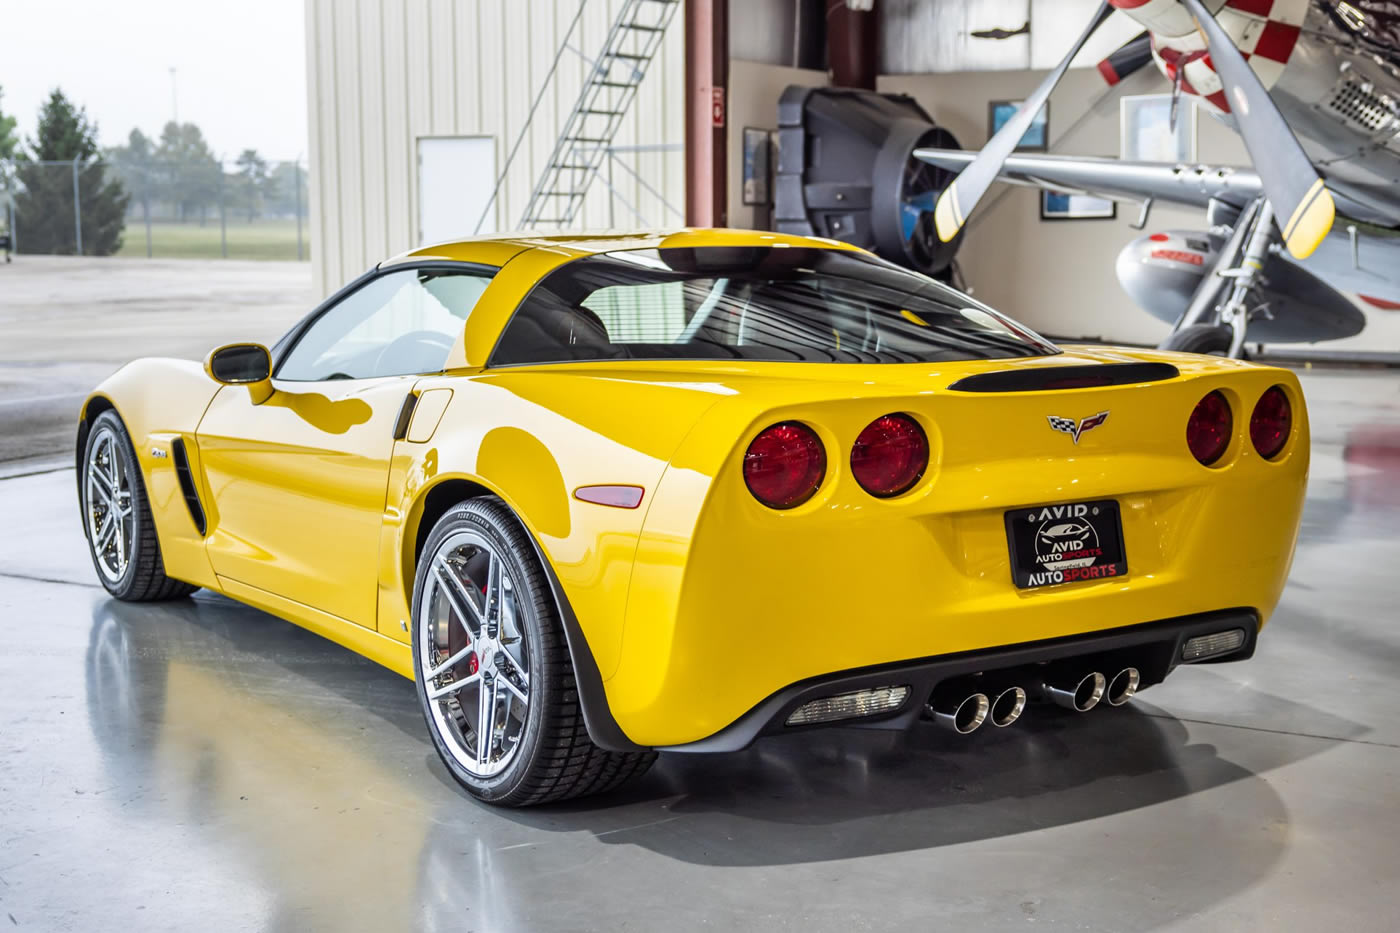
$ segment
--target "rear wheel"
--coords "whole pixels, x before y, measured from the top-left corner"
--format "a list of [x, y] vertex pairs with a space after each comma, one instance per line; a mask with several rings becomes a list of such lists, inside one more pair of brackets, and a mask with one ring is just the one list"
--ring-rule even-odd
[[607, 752], [592, 743], [583, 722], [567, 643], [545, 574], [524, 531], [508, 508], [497, 499], [472, 499], [449, 510], [436, 524], [423, 549], [415, 581], [412, 642], [417, 693], [436, 750], [453, 777], [477, 798], [502, 806], [527, 806], [611, 790], [650, 766], [656, 754]]
[[90, 553], [100, 581], [112, 596], [125, 601], [155, 601], [185, 597], [199, 588], [166, 576], [140, 467], [125, 427], [114, 411], [106, 411], [96, 418], [86, 440], [80, 482], [83, 525]]
[[1160, 349], [1211, 355], [1228, 355], [1232, 342], [1233, 332], [1229, 326], [1196, 324], [1183, 327], [1173, 333], [1161, 344]]

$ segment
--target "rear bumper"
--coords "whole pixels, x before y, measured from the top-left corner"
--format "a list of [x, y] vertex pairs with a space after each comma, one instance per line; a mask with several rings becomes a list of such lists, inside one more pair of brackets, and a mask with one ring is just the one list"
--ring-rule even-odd
[[[1144, 687], [1161, 682], [1178, 664], [1244, 660], [1253, 655], [1260, 626], [1257, 612], [1241, 608], [1192, 615], [1092, 633], [840, 672], [804, 680], [775, 692], [723, 730], [702, 740], [660, 749], [681, 752], [727, 752], [745, 748], [760, 736], [830, 726], [858, 726], [899, 730], [911, 727], [921, 716], [925, 702], [943, 681], [977, 674], [995, 675], [999, 682], [1017, 683], [1032, 692], [1046, 667], [1061, 664], [1111, 673], [1129, 664], [1139, 669]], [[812, 726], [786, 726], [785, 722], [795, 709], [810, 701], [858, 690], [890, 686], [909, 686], [909, 693], [902, 706], [888, 713]], [[1194, 662], [1183, 662], [1183, 647], [1190, 638], [1238, 628], [1244, 632], [1243, 644], [1227, 654]]]

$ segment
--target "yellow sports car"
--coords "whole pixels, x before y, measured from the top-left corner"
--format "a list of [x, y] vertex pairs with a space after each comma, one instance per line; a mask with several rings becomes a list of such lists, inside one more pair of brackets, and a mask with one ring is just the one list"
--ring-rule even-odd
[[1308, 464], [1308, 428], [1299, 383], [1289, 371], [1224, 359], [1111, 348], [1061, 348], [961, 293], [838, 242], [744, 231], [690, 230], [661, 235], [493, 238], [436, 246], [387, 260], [328, 300], [269, 350], [253, 343], [220, 347], [203, 364], [151, 358], [124, 366], [83, 403], [76, 446], [83, 524], [99, 579], [120, 600], [172, 599], [204, 586], [298, 623], [414, 679], [433, 742], [451, 775], [482, 800], [517, 806], [608, 790], [649, 766], [657, 751], [733, 751], [762, 735], [833, 724], [905, 729], [924, 715], [960, 733], [1013, 724], [1033, 698], [1080, 710], [1120, 704], [1182, 663], [1246, 659], [1283, 589], [1295, 544]]

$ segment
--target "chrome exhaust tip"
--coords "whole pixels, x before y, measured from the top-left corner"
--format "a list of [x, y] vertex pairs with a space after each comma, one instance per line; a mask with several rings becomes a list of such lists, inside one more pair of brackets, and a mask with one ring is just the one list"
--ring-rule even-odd
[[1122, 705], [1135, 695], [1140, 683], [1140, 672], [1134, 667], [1126, 667], [1118, 672], [1109, 682], [1104, 695], [1104, 700], [1111, 706], [1116, 707]]
[[955, 702], [946, 700], [932, 699], [926, 706], [927, 711], [936, 723], [959, 734], [966, 735], [976, 731], [987, 718], [990, 705], [987, 695], [980, 693], [974, 693]]
[[991, 699], [988, 719], [994, 727], [1003, 728], [1011, 725], [1019, 719], [1023, 712], [1027, 701], [1027, 692], [1019, 686], [1013, 686], [1003, 690]]
[[1081, 712], [1085, 712], [1095, 707], [1103, 697], [1106, 689], [1106, 681], [1103, 674], [1096, 671], [1085, 675], [1077, 681], [1065, 681], [1047, 682], [1042, 685], [1042, 693], [1045, 698], [1065, 708]]

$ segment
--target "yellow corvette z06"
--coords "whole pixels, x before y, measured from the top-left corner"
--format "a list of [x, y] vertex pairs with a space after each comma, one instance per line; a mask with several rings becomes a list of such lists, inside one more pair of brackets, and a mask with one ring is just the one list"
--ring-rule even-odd
[[957, 291], [836, 242], [753, 232], [689, 230], [662, 235], [492, 238], [430, 247], [384, 262], [325, 302], [273, 346], [231, 344], [199, 363], [147, 358], [121, 368], [83, 403], [76, 450], [82, 519], [100, 582], [120, 600], [172, 599], [204, 586], [302, 625], [413, 679], [432, 740], [449, 772], [479, 799], [513, 807], [607, 790], [648, 767], [658, 751], [734, 751], [762, 736], [835, 724], [904, 729], [926, 716], [960, 733], [1011, 725], [1034, 699], [1080, 709], [1120, 704], [1183, 664], [1247, 659], [1286, 582], [1298, 530], [1310, 449], [1303, 395], [1291, 372], [1227, 359], [1099, 347], [1059, 347]]

